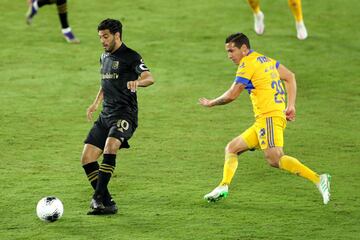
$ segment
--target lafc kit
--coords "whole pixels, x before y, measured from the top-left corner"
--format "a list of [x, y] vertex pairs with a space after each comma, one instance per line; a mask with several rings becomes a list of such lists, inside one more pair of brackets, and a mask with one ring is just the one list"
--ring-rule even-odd
[[101, 85], [103, 92], [103, 107], [98, 119], [95, 122], [84, 143], [94, 145], [103, 150], [104, 148], [107, 137], [113, 137], [119, 139], [121, 142], [121, 148], [130, 148], [128, 141], [136, 130], [138, 123], [138, 108], [136, 92], [132, 92], [127, 87], [127, 82], [137, 80], [142, 72], [149, 70], [144, 63], [140, 55], [135, 51], [129, 48], [123, 43], [114, 53], [103, 53], [100, 59], [101, 71]]
[[242, 59], [239, 64], [236, 75], [235, 82], [240, 84], [244, 84], [246, 89], [249, 93], [252, 104], [255, 117], [255, 123], [240, 135], [244, 140], [250, 149], [257, 148], [265, 149], [275, 147], [283, 147], [283, 133], [286, 126], [285, 107], [286, 109], [286, 99], [284, 87], [277, 70], [280, 64], [279, 62], [265, 56], [252, 50]]

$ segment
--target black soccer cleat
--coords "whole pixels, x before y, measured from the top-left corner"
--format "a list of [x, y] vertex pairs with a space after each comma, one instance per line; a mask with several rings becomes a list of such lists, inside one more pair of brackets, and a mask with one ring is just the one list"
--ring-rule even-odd
[[106, 205], [103, 203], [102, 198], [100, 195], [97, 197], [92, 199], [90, 204], [90, 208], [93, 209], [86, 214], [89, 215], [109, 215], [116, 214], [118, 211], [118, 209], [114, 200], [112, 199], [109, 200]]
[[86, 214], [88, 215], [112, 215], [117, 213], [118, 211], [118, 209], [116, 205], [113, 205], [109, 206], [105, 206], [105, 208], [103, 209], [93, 209]]
[[105, 208], [105, 207], [101, 199], [102, 198], [92, 198], [90, 205], [90, 208], [96, 210], [100, 210]]
[[102, 212], [102, 210], [100, 209], [93, 209], [89, 211], [88, 210], [87, 215], [103, 215]]

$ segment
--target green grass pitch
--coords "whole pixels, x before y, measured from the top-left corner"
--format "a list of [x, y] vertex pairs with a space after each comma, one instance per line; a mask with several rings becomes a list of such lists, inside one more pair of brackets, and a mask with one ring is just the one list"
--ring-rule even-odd
[[[26, 0], [1, 0], [0, 75], [0, 187], [0, 240], [45, 239], [81, 240], [96, 239], [288, 239], [347, 239], [360, 239], [360, 151], [359, 124], [360, 112], [359, 37], [359, 2], [355, 0], [343, 1], [303, 1], [303, 11], [310, 38], [304, 41], [297, 40], [293, 18], [285, 0], [277, 1], [260, 1], [266, 17], [265, 35], [260, 37], [253, 32], [253, 16], [245, 0], [240, 1], [110, 0], [94, 1], [68, 0], [69, 20], [75, 34], [82, 41], [80, 45], [68, 45], [62, 37], [55, 5], [42, 8], [30, 27], [25, 24]], [[329, 172], [332, 176], [332, 201], [325, 207], [317, 190], [311, 183], [301, 178], [269, 167], [260, 152], [251, 152], [241, 156], [237, 173], [226, 200], [211, 205], [201, 198], [216, 186], [221, 179], [223, 162], [223, 150], [227, 142], [253, 123], [251, 105], [246, 92], [235, 102], [225, 106], [209, 109], [202, 108], [197, 103], [198, 98], [219, 96], [233, 81], [236, 68], [227, 58], [224, 49], [224, 40], [227, 35], [241, 30], [248, 35], [254, 49], [281, 62], [296, 73], [298, 85], [297, 122], [289, 123], [285, 135], [285, 151], [318, 172]], [[112, 216], [86, 216], [92, 191], [79, 162], [84, 140], [91, 126], [86, 120], [86, 109], [93, 100], [99, 88], [99, 57], [102, 52], [96, 29], [99, 22], [108, 17], [121, 19], [125, 44], [142, 54], [156, 81], [154, 86], [139, 90], [139, 127], [131, 141], [132, 149], [119, 152], [116, 169], [109, 187], [119, 207], [119, 214]], [[63, 201], [65, 210], [63, 218], [54, 223], [48, 224], [36, 219], [35, 208], [37, 201], [46, 195], [55, 195]]]

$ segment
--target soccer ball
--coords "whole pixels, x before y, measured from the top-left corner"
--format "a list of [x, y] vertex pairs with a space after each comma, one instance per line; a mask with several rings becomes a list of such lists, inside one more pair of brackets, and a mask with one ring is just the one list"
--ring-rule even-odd
[[53, 222], [61, 218], [63, 214], [64, 211], [62, 202], [57, 198], [52, 196], [48, 196], [43, 198], [38, 202], [36, 209], [37, 216], [42, 220], [48, 222]]

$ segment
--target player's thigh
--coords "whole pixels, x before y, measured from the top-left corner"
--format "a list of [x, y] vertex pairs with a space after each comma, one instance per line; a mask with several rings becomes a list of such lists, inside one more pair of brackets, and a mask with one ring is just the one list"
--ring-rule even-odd
[[265, 159], [266, 159], [269, 164], [274, 167], [279, 167], [280, 158], [284, 155], [282, 147], [274, 147], [272, 148], [268, 148], [263, 150]]
[[116, 147], [117, 143], [118, 143], [115, 139], [119, 140], [121, 144], [119, 145], [117, 149], [122, 148], [129, 148], [128, 140], [131, 138], [135, 131], [137, 126], [130, 119], [125, 117], [121, 117], [121, 118], [112, 119], [111, 126], [105, 146], [106, 152], [110, 147], [112, 148]]
[[237, 154], [241, 153], [250, 149], [254, 149], [258, 146], [258, 142], [254, 126], [251, 126], [251, 127], [244, 131], [241, 135], [236, 137], [227, 144], [225, 151], [228, 153], [237, 153]]
[[267, 117], [265, 118], [257, 119], [255, 123], [255, 127], [259, 143], [261, 149], [264, 150], [269, 148], [280, 147], [282, 148], [284, 144], [284, 137], [283, 139], [284, 132], [286, 125], [286, 120], [281, 117]]
[[225, 153], [233, 153], [238, 154], [243, 152], [249, 149], [246, 143], [242, 137], [240, 136], [238, 136], [231, 140], [227, 145], [225, 149]]
[[102, 149], [99, 148], [91, 144], [85, 144], [83, 150], [81, 158], [81, 163], [84, 165], [93, 162], [97, 161], [97, 160], [100, 156], [102, 153]]
[[286, 119], [279, 117], [268, 117], [259, 121], [259, 130], [264, 134], [259, 134], [259, 139], [260, 145], [266, 159], [271, 166], [278, 167], [280, 158], [283, 156], [284, 135], [284, 131], [286, 126]]
[[256, 132], [254, 125], [252, 125], [252, 126], [245, 130], [242, 134], [230, 141], [226, 148], [226, 151], [234, 153], [238, 153], [238, 154], [248, 150], [253, 150], [257, 148], [258, 148], [258, 140]]
[[106, 119], [102, 119], [100, 116], [95, 122], [93, 126], [89, 132], [85, 140], [84, 139], [84, 144], [90, 144], [100, 149], [104, 149], [105, 143], [109, 133], [109, 125]]

